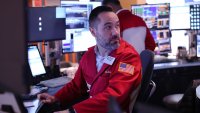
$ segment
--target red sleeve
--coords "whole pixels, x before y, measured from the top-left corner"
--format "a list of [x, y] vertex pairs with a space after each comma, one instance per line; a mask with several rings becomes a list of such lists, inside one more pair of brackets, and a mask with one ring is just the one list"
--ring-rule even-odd
[[55, 94], [55, 97], [58, 99], [62, 106], [68, 105], [70, 103], [74, 102], [74, 100], [76, 100], [87, 95], [87, 86], [84, 79], [82, 75], [82, 71], [80, 65], [77, 71], [73, 80], [69, 83], [68, 83]]

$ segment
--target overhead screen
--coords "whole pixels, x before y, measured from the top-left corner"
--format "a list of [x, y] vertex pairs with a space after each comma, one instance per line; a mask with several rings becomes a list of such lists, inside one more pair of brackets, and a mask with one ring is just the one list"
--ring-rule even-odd
[[175, 30], [185, 30], [189, 29], [194, 30], [199, 30], [200, 28], [200, 5], [198, 4], [186, 4], [182, 6], [172, 6], [170, 9], [170, 29]]
[[167, 4], [150, 4], [132, 5], [131, 7], [133, 15], [134, 14], [139, 16], [143, 18], [143, 19], [146, 23], [147, 27], [150, 29], [151, 33], [153, 36], [155, 41], [158, 45], [158, 47], [160, 54], [165, 54], [169, 52], [171, 52], [171, 43], [170, 39], [171, 35], [169, 28], [170, 22], [170, 4], [166, 3]]
[[170, 7], [170, 29], [175, 30], [185, 30], [190, 29], [190, 7], [189, 5], [185, 5], [183, 6], [174, 6]]
[[146, 4], [142, 5], [133, 5], [131, 6], [132, 12], [133, 13], [143, 18], [147, 25], [149, 29], [153, 30], [153, 29], [157, 30], [158, 29], [169, 28], [169, 21], [170, 5], [168, 4]]
[[28, 10], [28, 42], [35, 42], [48, 41], [61, 40], [65, 39], [65, 9], [60, 7], [29, 7]]
[[66, 23], [65, 22], [66, 29], [65, 40], [62, 41], [62, 51], [63, 53], [74, 52], [80, 52], [87, 51], [88, 48], [95, 45], [96, 44], [96, 40], [95, 39], [92, 35], [89, 30], [89, 22], [88, 24], [89, 19], [89, 15], [92, 9], [93, 9], [96, 7], [101, 5], [101, 2], [87, 2], [69, 1], [61, 1], [61, 5], [64, 9], [65, 7]]

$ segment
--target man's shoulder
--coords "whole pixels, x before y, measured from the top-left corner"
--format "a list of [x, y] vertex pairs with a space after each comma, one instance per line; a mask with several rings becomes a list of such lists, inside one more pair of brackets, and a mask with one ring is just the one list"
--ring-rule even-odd
[[129, 54], [129, 53], [133, 54], [137, 54], [137, 52], [134, 47], [124, 40], [122, 38], [121, 43], [123, 46], [124, 47], [119, 48], [123, 51], [121, 51], [124, 55], [124, 53]]
[[89, 48], [88, 49], [84, 54], [84, 56], [87, 56], [95, 53], [94, 49], [95, 47], [95, 46], [93, 46]]
[[126, 16], [125, 15], [125, 19], [127, 15], [129, 15], [137, 19], [143, 20], [141, 17], [134, 14], [129, 10], [127, 9], [121, 9], [117, 14], [118, 16], [123, 17], [124, 17], [125, 14]]
[[124, 31], [122, 30], [128, 28], [132, 27], [145, 26], [146, 28], [146, 23], [145, 22], [141, 17], [131, 13], [131, 12], [127, 10], [123, 10], [119, 12], [118, 15], [121, 25], [122, 27], [123, 25], [123, 29], [120, 30]]

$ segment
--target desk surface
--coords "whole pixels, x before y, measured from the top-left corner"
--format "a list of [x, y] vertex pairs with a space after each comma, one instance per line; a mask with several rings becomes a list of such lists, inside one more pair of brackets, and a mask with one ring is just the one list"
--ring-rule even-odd
[[162, 63], [154, 64], [154, 70], [164, 69], [173, 68], [188, 67], [196, 66], [200, 66], [200, 62], [199, 61], [197, 62], [189, 62], [183, 61], [180, 61], [176, 62]]

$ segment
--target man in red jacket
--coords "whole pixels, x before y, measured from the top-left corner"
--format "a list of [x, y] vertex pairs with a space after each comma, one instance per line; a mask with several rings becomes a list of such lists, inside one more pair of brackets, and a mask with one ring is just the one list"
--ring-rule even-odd
[[83, 56], [81, 60], [77, 71], [74, 78], [71, 82], [67, 84], [61, 89], [53, 96], [45, 93], [38, 96], [41, 101], [45, 103], [52, 103], [57, 101], [61, 103], [62, 106], [67, 106], [68, 103], [71, 103], [78, 98], [85, 98], [85, 95], [89, 95], [89, 97], [82, 101], [74, 104], [72, 107], [76, 113], [108, 113], [108, 107], [109, 97], [115, 97], [121, 108], [121, 109], [127, 113], [130, 113], [140, 88], [141, 80], [141, 63], [139, 55], [133, 47], [123, 40], [120, 36], [120, 29], [119, 20], [117, 16], [110, 7], [104, 6], [100, 6], [92, 10], [89, 18], [89, 22], [90, 30], [92, 34], [96, 39], [97, 44], [89, 49]]
[[142, 18], [138, 16], [131, 13], [132, 12], [126, 9], [122, 9], [122, 7], [119, 0], [103, 0], [102, 3], [102, 5], [108, 6], [112, 8], [117, 15], [118, 15], [120, 23], [120, 27], [122, 38], [134, 47], [137, 51], [140, 54], [142, 50], [147, 49], [154, 51], [154, 50], [156, 46], [154, 39], [151, 34], [146, 24]]

